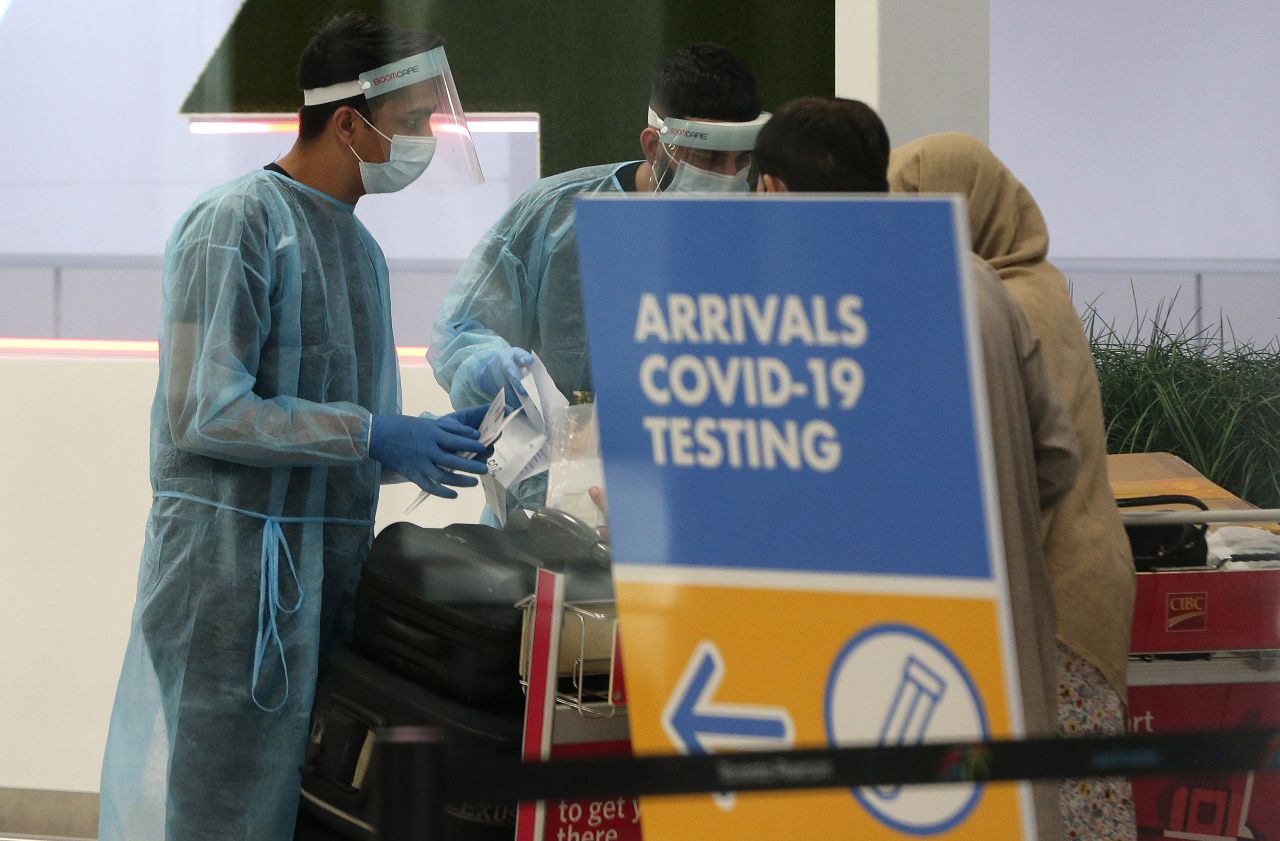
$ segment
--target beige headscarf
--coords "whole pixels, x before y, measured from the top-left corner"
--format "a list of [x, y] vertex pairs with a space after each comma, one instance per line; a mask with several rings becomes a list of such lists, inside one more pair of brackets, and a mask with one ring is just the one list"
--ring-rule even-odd
[[1045, 556], [1057, 611], [1057, 636], [1063, 643], [1098, 667], [1124, 699], [1135, 583], [1132, 558], [1107, 476], [1105, 435], [1097, 376], [1088, 344], [1062, 274], [1046, 259], [1049, 239], [1045, 221], [1034, 199], [1008, 168], [982, 142], [962, 133], [945, 133], [926, 136], [891, 152], [889, 184], [893, 192], [959, 193], [967, 198], [973, 250], [995, 269], [1041, 339], [1046, 366], [1063, 405], [1069, 410], [1079, 443], [1083, 465], [1075, 486], [1045, 520]]

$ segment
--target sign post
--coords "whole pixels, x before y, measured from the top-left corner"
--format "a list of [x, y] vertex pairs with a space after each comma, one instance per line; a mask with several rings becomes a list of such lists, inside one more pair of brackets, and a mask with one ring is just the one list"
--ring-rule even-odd
[[[975, 311], [969, 298], [963, 205], [949, 198], [579, 199], [577, 220], [593, 381], [599, 410], [633, 746], [638, 754], [865, 744], [893, 745], [1021, 735], [1021, 714], [989, 449]], [[649, 799], [641, 810], [646, 837], [853, 838], [917, 835], [953, 838], [1030, 837], [1033, 815], [1025, 786], [956, 785]]]

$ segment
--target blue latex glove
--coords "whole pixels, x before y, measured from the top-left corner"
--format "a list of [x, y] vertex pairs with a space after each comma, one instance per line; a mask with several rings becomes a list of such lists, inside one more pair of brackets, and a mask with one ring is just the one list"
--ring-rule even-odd
[[533, 361], [533, 356], [529, 351], [514, 347], [508, 347], [494, 352], [482, 365], [476, 375], [477, 388], [490, 397], [506, 386], [506, 401], [509, 408], [519, 407], [519, 396], [527, 393], [520, 382], [524, 375], [524, 371]]
[[371, 421], [370, 456], [427, 492], [445, 498], [456, 498], [457, 492], [446, 486], [471, 487], [479, 483], [475, 477], [458, 473], [484, 474], [489, 472], [485, 460], [491, 451], [479, 445], [477, 428], [487, 412], [488, 406], [480, 405], [435, 419], [400, 415], [375, 415]]

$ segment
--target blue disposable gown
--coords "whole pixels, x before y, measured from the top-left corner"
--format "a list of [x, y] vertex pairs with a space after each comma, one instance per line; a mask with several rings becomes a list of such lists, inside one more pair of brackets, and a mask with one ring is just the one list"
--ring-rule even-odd
[[[495, 351], [512, 346], [532, 350], [541, 358], [560, 391], [572, 400], [574, 392], [591, 391], [573, 203], [577, 195], [623, 192], [616, 174], [630, 163], [618, 163], [583, 168], [542, 179], [530, 186], [489, 230], [469, 255], [436, 316], [428, 356], [438, 382], [449, 392], [455, 409], [489, 402], [493, 395], [482, 393], [476, 382], [476, 374]], [[545, 474], [521, 485], [515, 494], [526, 507], [540, 507], [545, 497]]]
[[376, 243], [348, 205], [273, 172], [259, 171], [203, 194], [178, 222], [166, 250], [159, 378], [151, 416], [151, 478], [154, 498], [147, 526], [131, 632], [114, 706], [101, 783], [100, 838], [104, 841], [194, 841], [201, 839], [288, 841], [292, 836], [318, 664], [323, 650], [351, 630], [355, 588], [371, 539], [381, 467], [367, 456], [371, 414], [399, 412], [399, 380], [391, 327], [386, 263]]

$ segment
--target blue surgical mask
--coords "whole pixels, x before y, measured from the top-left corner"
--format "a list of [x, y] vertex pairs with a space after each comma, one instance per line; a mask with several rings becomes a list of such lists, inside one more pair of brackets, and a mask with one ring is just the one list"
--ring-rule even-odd
[[410, 184], [423, 174], [432, 160], [436, 147], [436, 137], [428, 137], [396, 135], [389, 138], [365, 118], [360, 115], [371, 128], [390, 143], [391, 147], [388, 161], [379, 163], [365, 161], [349, 146], [358, 159], [361, 178], [366, 193], [389, 193], [399, 191]]
[[732, 176], [703, 169], [686, 162], [678, 162], [663, 147], [663, 151], [676, 168], [675, 174], [665, 188], [660, 189], [664, 193], [749, 193], [748, 168], [744, 168]]

